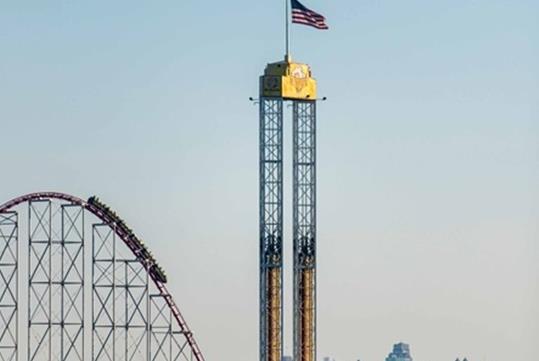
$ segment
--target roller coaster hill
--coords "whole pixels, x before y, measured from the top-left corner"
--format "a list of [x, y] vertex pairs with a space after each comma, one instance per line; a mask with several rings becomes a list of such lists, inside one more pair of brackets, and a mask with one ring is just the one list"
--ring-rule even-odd
[[163, 269], [159, 265], [153, 255], [146, 246], [142, 240], [138, 238], [119, 216], [106, 205], [100, 201], [98, 197], [93, 196], [88, 199], [87, 205], [97, 214], [101, 214], [103, 218], [112, 224], [116, 224], [117, 230], [129, 240], [128, 246], [133, 252], [133, 253], [141, 263], [147, 265], [148, 272], [152, 278], [158, 282], [167, 283], [167, 277]]
[[[203, 355], [176, 302], [166, 287], [169, 278], [147, 246], [117, 213], [95, 196], [84, 200], [64, 193], [52, 192], [39, 192], [21, 196], [0, 205], [0, 361], [51, 361], [55, 360], [78, 361], [204, 361]], [[28, 242], [20, 242], [21, 235], [28, 236]]]

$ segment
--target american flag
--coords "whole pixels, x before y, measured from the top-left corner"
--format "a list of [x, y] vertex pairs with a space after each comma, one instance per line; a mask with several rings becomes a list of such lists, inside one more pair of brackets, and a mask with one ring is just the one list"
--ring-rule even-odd
[[325, 21], [325, 17], [309, 9], [302, 4], [297, 0], [291, 0], [292, 16], [292, 22], [294, 23], [306, 25], [311, 26], [317, 29], [329, 29]]

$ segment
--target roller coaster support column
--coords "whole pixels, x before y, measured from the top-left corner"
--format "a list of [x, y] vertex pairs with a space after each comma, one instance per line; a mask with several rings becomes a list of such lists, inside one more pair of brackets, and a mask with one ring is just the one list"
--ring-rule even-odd
[[19, 223], [18, 213], [14, 212], [0, 212], [0, 278], [2, 281], [0, 284], [0, 360], [19, 360], [18, 356], [19, 344], [19, 327], [18, 323], [19, 315], [19, 302], [18, 298], [19, 290], [18, 282], [19, 278]]
[[260, 102], [260, 361], [281, 361], [282, 349], [282, 245], [283, 221], [283, 100], [278, 98], [261, 97]]

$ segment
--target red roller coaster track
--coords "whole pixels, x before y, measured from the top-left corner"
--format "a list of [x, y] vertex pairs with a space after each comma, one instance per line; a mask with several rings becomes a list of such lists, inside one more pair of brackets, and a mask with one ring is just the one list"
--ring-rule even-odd
[[167, 303], [181, 331], [185, 336], [194, 356], [197, 361], [205, 361], [193, 335], [172, 296], [168, 291], [162, 279], [154, 272], [150, 272], [152, 265], [147, 259], [142, 256], [144, 254], [143, 249], [146, 249], [134, 235], [133, 233], [127, 231], [125, 227], [118, 227], [116, 222], [111, 216], [108, 210], [74, 196], [57, 192], [38, 192], [24, 195], [13, 199], [1, 205], [0, 206], [0, 213], [5, 212], [18, 205], [29, 201], [54, 199], [68, 202], [71, 204], [82, 206], [106, 224], [108, 224], [137, 258], [146, 269], [155, 285]]

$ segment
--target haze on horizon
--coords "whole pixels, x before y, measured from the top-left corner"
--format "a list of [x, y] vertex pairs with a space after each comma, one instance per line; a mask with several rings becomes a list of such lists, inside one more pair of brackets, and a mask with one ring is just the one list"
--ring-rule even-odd
[[[318, 263], [318, 358], [328, 355], [339, 361], [383, 361], [396, 341], [409, 342], [415, 361], [454, 360], [457, 356], [472, 361], [530, 361], [536, 359], [539, 334], [539, 108], [537, 100], [539, 93], [539, 3], [535, 1], [350, 1], [303, 0], [328, 18], [329, 32], [294, 26], [292, 36], [293, 58], [311, 64], [321, 94], [330, 100], [319, 105], [318, 138]], [[257, 80], [266, 63], [283, 58], [282, 2], [238, 0], [233, 2], [165, 1], [159, 2], [97, 1], [87, 3], [62, 1], [1, 2], [0, 9], [0, 137], [3, 151], [0, 202], [36, 190], [57, 190], [84, 197], [96, 194], [120, 213], [146, 241], [171, 278], [170, 287], [208, 360], [252, 361], [258, 358], [258, 109], [246, 99], [257, 96]], [[291, 227], [287, 225], [286, 294], [291, 296]], [[286, 305], [286, 355], [291, 353], [291, 304]], [[290, 151], [291, 124], [287, 121], [287, 146]], [[285, 199], [291, 200], [291, 189], [286, 189]]]

